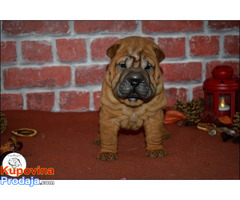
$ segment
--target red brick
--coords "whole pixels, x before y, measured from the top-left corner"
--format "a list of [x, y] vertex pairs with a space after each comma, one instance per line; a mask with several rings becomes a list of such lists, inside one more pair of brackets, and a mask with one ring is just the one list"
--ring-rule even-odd
[[21, 94], [1, 94], [1, 110], [22, 110], [23, 108], [23, 98]]
[[82, 61], [86, 59], [87, 52], [86, 51], [86, 41], [83, 39], [58, 39], [56, 40], [57, 52], [58, 58], [62, 61]]
[[193, 36], [190, 41], [190, 52], [192, 56], [209, 56], [218, 55], [219, 51], [219, 36]]
[[97, 84], [102, 83], [106, 73], [106, 66], [101, 66], [95, 65], [97, 66], [80, 66], [76, 68], [75, 75], [75, 79], [76, 85], [82, 85], [93, 84]]
[[239, 68], [240, 64], [239, 62], [227, 61], [223, 62], [225, 61], [210, 61], [212, 62], [207, 62], [206, 67], [206, 79], [212, 77], [212, 70], [218, 65], [227, 65], [232, 67], [234, 71], [234, 73], [238, 75], [239, 73]]
[[1, 42], [1, 62], [5, 63], [9, 62], [13, 62], [16, 61], [17, 56], [16, 51], [16, 42], [12, 41], [7, 41], [5, 42]]
[[203, 97], [202, 98], [204, 97], [204, 93], [203, 88], [202, 86], [196, 86], [198, 87], [194, 87], [193, 90], [193, 99], [199, 99], [199, 97]]
[[70, 67], [66, 66], [55, 66], [53, 67], [45, 67], [37, 69], [33, 68], [13, 68], [5, 69], [3, 72], [4, 84], [4, 88], [7, 89], [27, 88], [40, 87], [57, 87], [64, 86], [68, 85], [71, 81], [71, 71]]
[[38, 34], [63, 34], [68, 32], [69, 30], [69, 28], [68, 21], [55, 21], [57, 20], [51, 21], [47, 21], [43, 20], [45, 21], [3, 21], [2, 27], [4, 32], [8, 34], [16, 35], [19, 34], [35, 33]]
[[141, 36], [143, 37], [154, 42], [155, 42], [155, 39], [153, 37], [149, 37]]
[[184, 57], [185, 55], [185, 38], [158, 38], [158, 44], [160, 48], [164, 51], [166, 57], [169, 58], [180, 57]]
[[211, 29], [216, 30], [228, 29], [237, 28], [239, 29], [240, 27], [240, 23], [237, 19], [236, 21], [208, 21], [208, 25]]
[[98, 21], [94, 20], [88, 21], [90, 20], [87, 20], [83, 21], [75, 21], [74, 26], [74, 28], [75, 32], [80, 33], [86, 33], [103, 32], [117, 33], [126, 32], [132, 32], [135, 30], [136, 30], [137, 25], [135, 21], [107, 21], [109, 20], [103, 21]]
[[96, 91], [93, 93], [94, 99], [94, 106], [95, 110], [99, 110], [100, 102], [101, 91]]
[[178, 91], [178, 99], [182, 101], [187, 102], [188, 96], [187, 92], [188, 94], [188, 90], [185, 88], [179, 88]]
[[98, 38], [92, 41], [91, 46], [91, 55], [93, 60], [99, 60], [97, 61], [104, 60], [108, 60], [108, 58], [106, 54], [106, 50], [115, 42], [119, 39], [116, 37], [107, 37], [105, 38]]
[[239, 42], [240, 44], [239, 36], [229, 35], [228, 35], [224, 37], [224, 50], [227, 55], [238, 55], [238, 57], [240, 53], [239, 48], [240, 50]]
[[167, 101], [167, 107], [166, 105], [167, 109], [169, 106], [170, 108], [175, 104], [177, 100], [180, 100], [186, 102], [187, 100], [187, 89], [183, 88], [178, 88], [180, 89], [174, 88], [169, 88], [164, 91], [166, 91]]
[[166, 107], [171, 107], [176, 103], [177, 97], [177, 88], [167, 88], [169, 89], [165, 89], [167, 99], [167, 103]]
[[54, 93], [52, 92], [45, 92], [41, 93], [28, 93], [27, 96], [27, 109], [30, 110], [50, 111], [52, 110], [54, 103]]
[[22, 54], [23, 58], [25, 61], [33, 63], [34, 62], [41, 62], [39, 63], [51, 61], [53, 60], [52, 50], [52, 46], [50, 42], [46, 41], [23, 41], [22, 44]]
[[203, 22], [201, 21], [142, 21], [142, 29], [143, 33], [147, 33], [164, 32], [194, 32], [201, 31], [203, 28]]
[[202, 64], [199, 62], [193, 62], [189, 63], [171, 63], [161, 64], [161, 67], [163, 71], [163, 78], [164, 82], [171, 82], [190, 81], [197, 81], [201, 80], [202, 76]]
[[90, 97], [90, 96], [89, 92], [70, 91], [69, 91], [64, 91], [60, 92], [60, 107], [61, 111], [85, 111], [89, 109]]

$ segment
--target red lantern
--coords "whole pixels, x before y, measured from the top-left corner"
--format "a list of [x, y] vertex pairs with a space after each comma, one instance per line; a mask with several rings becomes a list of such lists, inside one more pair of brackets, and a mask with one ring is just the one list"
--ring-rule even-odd
[[221, 65], [222, 66], [217, 66], [213, 69], [212, 73], [212, 77], [204, 81], [203, 87], [204, 91], [204, 97], [205, 109], [214, 110], [218, 118], [226, 115], [232, 118], [233, 120], [233, 114], [234, 116], [235, 112], [239, 111], [239, 99], [240, 101], [239, 94], [240, 94], [239, 89], [239, 82], [240, 84], [239, 78], [234, 75], [233, 69], [229, 66]]

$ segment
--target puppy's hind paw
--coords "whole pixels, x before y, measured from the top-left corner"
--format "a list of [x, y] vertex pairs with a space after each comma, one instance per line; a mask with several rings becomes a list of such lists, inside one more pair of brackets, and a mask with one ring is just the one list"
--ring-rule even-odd
[[100, 137], [97, 137], [94, 142], [94, 144], [99, 145], [101, 144], [101, 140]]
[[167, 139], [171, 136], [167, 133], [165, 133], [162, 137], [163, 140]]

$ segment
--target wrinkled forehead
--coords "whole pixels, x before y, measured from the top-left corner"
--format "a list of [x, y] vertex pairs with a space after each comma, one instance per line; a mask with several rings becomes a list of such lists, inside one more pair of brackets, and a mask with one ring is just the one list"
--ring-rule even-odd
[[146, 50], [141, 49], [127, 48], [129, 49], [125, 49], [125, 53], [123, 53], [121, 57], [118, 58], [117, 63], [125, 63], [128, 68], [132, 67], [137, 68], [144, 68], [149, 64], [154, 65], [154, 62], [152, 56], [150, 56], [151, 54], [145, 49]]

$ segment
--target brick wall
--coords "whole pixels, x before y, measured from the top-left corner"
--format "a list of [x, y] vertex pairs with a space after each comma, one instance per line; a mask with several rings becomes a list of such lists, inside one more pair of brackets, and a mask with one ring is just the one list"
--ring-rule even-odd
[[164, 74], [164, 79], [168, 100], [168, 106], [172, 106], [178, 99], [186, 101], [203, 96], [202, 84], [206, 77], [211, 76], [211, 71], [217, 64], [227, 64], [233, 67], [236, 73], [239, 73], [239, 21], [2, 21], [1, 27], [1, 110], [37, 110], [58, 112], [63, 111], [89, 111], [98, 110], [101, 87], [101, 83], [105, 74], [105, 68], [109, 61], [105, 53], [106, 49], [114, 42], [119, 39], [131, 35], [137, 35], [147, 37], [155, 41], [164, 51], [167, 58], [160, 64]]

